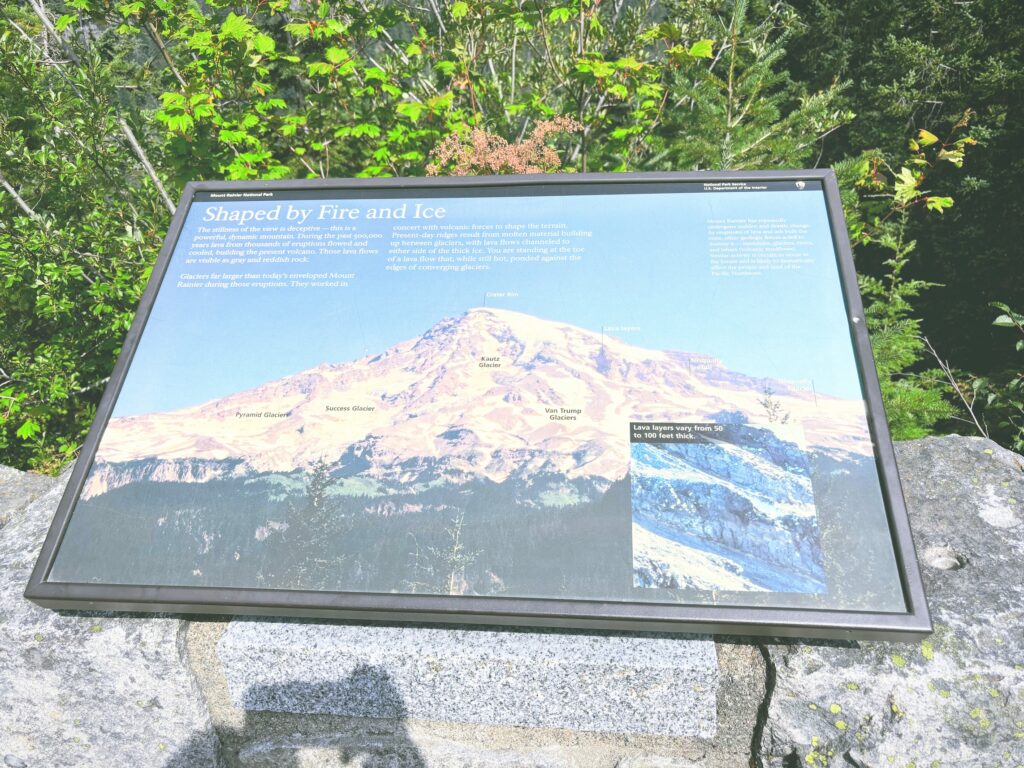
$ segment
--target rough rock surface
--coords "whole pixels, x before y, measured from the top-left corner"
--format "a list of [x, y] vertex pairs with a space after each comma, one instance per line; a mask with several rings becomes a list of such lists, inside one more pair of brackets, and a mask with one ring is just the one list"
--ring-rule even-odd
[[[348, 702], [335, 703], [348, 709], [371, 703], [386, 719], [327, 714], [293, 713], [236, 707], [217, 649], [228, 625], [212, 621], [192, 623], [188, 635], [189, 655], [198, 674], [221, 742], [226, 768], [277, 768], [296, 766], [393, 766], [397, 768], [557, 768], [736, 768], [749, 763], [751, 737], [764, 691], [765, 669], [759, 648], [738, 642], [716, 646], [718, 688], [714, 711], [714, 732], [706, 737], [674, 737], [637, 733], [624, 721], [617, 733], [444, 721], [451, 708], [443, 699], [460, 699], [464, 707], [494, 708], [500, 702], [502, 681], [517, 682], [511, 672], [498, 670], [490, 689], [481, 691], [453, 679], [438, 697], [436, 712], [412, 716], [388, 669], [367, 664], [356, 675], [339, 670], [332, 684], [321, 689], [337, 691], [337, 683], [345, 680], [371, 682], [360, 692], [351, 689]], [[549, 708], [558, 708], [563, 691], [548, 691]], [[605, 703], [599, 698], [578, 706], [601, 708]], [[316, 690], [292, 681], [305, 697]], [[401, 664], [415, 662], [415, 655]], [[651, 730], [641, 722], [640, 730]], [[401, 667], [394, 672], [400, 680]]]
[[909, 767], [1018, 768], [1024, 764], [1024, 458], [979, 438], [945, 437], [897, 444], [897, 458], [935, 628], [934, 636], [920, 643], [798, 644], [775, 645], [769, 648], [775, 679], [762, 746], [762, 765], [783, 768], [798, 766]]
[[58, 481], [53, 478], [28, 472], [23, 472], [0, 465], [0, 528], [23, 511], [25, 507], [37, 497], [55, 485]]
[[106, 768], [164, 766], [170, 755], [186, 749], [190, 766], [215, 765], [216, 741], [199, 689], [184, 662], [181, 647], [184, 622], [168, 618], [136, 618], [105, 615], [61, 614], [37, 606], [23, 598], [24, 589], [68, 476], [49, 482], [49, 490], [27, 505], [8, 499], [29, 497], [39, 484], [6, 470], [0, 478], [10, 520], [0, 533], [0, 765], [10, 768], [47, 768], [99, 766]]
[[[271, 698], [309, 688], [311, 669], [294, 660], [268, 690], [235, 685], [234, 696], [217, 649], [222, 637], [243, 637], [241, 624], [251, 625], [252, 639], [281, 622], [239, 621], [237, 630], [222, 622], [55, 613], [26, 602], [21, 595], [64, 483], [0, 468], [0, 515], [9, 518], [0, 533], [0, 761], [2, 768], [84, 766], [155, 768], [346, 766], [365, 768], [495, 768], [499, 766], [598, 768], [791, 768], [798, 766], [858, 768], [1021, 768], [1024, 755], [1024, 459], [984, 440], [950, 437], [900, 444], [896, 451], [937, 632], [922, 643], [763, 643], [718, 637], [714, 728], [686, 737], [645, 735], [640, 711], [621, 723], [619, 733], [444, 721], [447, 703], [410, 712], [401, 667], [423, 660], [385, 660], [359, 673], [338, 668], [336, 679], [367, 682], [365, 701], [377, 701], [380, 718], [360, 717], [330, 698], [319, 701], [313, 713], [273, 711]], [[482, 684], [465, 687], [456, 675], [436, 694], [490, 706], [490, 690]], [[337, 626], [294, 623], [305, 646], [320, 631], [333, 638]], [[664, 713], [650, 712], [651, 723]]]
[[534, 726], [575, 730], [707, 738], [715, 735], [717, 716], [718, 664], [712, 639], [657, 635], [619, 635], [576, 632], [502, 631], [460, 628], [389, 627], [291, 622], [232, 621], [217, 646], [235, 705], [250, 710], [339, 714], [366, 717], [393, 717], [398, 709], [406, 717], [492, 725]]

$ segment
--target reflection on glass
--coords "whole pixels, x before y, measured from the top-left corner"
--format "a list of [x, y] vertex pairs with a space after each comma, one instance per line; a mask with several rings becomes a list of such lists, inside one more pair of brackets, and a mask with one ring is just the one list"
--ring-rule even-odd
[[708, 193], [681, 186], [675, 193], [345, 200], [338, 197], [194, 202], [49, 578], [54, 581], [473, 595], [904, 611], [822, 192], [810, 182], [804, 190]]

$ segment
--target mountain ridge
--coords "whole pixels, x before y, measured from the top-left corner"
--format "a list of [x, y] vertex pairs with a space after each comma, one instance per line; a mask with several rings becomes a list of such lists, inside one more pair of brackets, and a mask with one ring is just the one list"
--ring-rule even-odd
[[[629, 422], [634, 421], [699, 422], [728, 411], [762, 423], [787, 414], [800, 447], [871, 455], [863, 403], [811, 393], [778, 380], [756, 378], [728, 370], [719, 361], [694, 353], [643, 349], [609, 335], [504, 309], [477, 308], [439, 321], [421, 335], [350, 362], [322, 364], [236, 393], [182, 409], [112, 419], [103, 437], [85, 495], [118, 487], [115, 466], [147, 459], [157, 462], [197, 462], [205, 468], [195, 478], [210, 477], [217, 462], [232, 474], [295, 471], [321, 460], [344, 472], [358, 464], [368, 476], [390, 483], [413, 483], [431, 479], [454, 483], [478, 476], [497, 482], [544, 473], [616, 481], [629, 472]], [[773, 416], [762, 404], [768, 396], [778, 408]]]

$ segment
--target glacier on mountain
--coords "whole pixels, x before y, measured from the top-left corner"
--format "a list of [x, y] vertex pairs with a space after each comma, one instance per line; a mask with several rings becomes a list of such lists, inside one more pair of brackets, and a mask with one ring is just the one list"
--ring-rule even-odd
[[[643, 349], [606, 335], [512, 311], [480, 308], [438, 322], [421, 336], [400, 343], [379, 354], [344, 363], [326, 364], [218, 399], [182, 409], [115, 418], [109, 422], [96, 455], [103, 481], [91, 477], [85, 488], [86, 497], [117, 487], [118, 466], [146, 459], [156, 472], [158, 462], [198, 461], [231, 463], [230, 472], [291, 472], [324, 459], [341, 474], [364, 472], [391, 489], [439, 477], [455, 484], [477, 476], [497, 482], [551, 472], [612, 482], [624, 478], [631, 462], [625, 438], [630, 421], [708, 421], [715, 412], [732, 412], [755, 418], [763, 413], [762, 390], [769, 385], [780, 407], [804, 427], [804, 446], [862, 455], [871, 455], [863, 404], [731, 371], [712, 359], [682, 352]], [[577, 420], [552, 420], [546, 409], [580, 409]], [[239, 418], [239, 414], [265, 412], [288, 415], [275, 419]], [[500, 358], [499, 368], [479, 368], [481, 357]], [[123, 480], [137, 482], [137, 463]]]

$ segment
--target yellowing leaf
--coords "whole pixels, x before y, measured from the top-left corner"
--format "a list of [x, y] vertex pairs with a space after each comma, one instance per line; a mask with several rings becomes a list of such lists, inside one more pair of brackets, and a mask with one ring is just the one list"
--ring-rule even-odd
[[952, 207], [954, 200], [950, 197], [932, 197], [930, 196], [925, 198], [926, 207], [930, 210], [939, 212], [941, 214], [947, 208]]
[[918, 135], [918, 141], [923, 146], [929, 146], [939, 141], [938, 137], [924, 129], [920, 129]]
[[942, 160], [946, 160], [959, 168], [963, 166], [964, 158], [964, 153], [960, 150], [951, 150], [953, 151], [940, 150], [937, 157]]
[[894, 196], [897, 203], [905, 203], [915, 197], [918, 180], [912, 171], [906, 167], [902, 167], [895, 180], [894, 189]]

